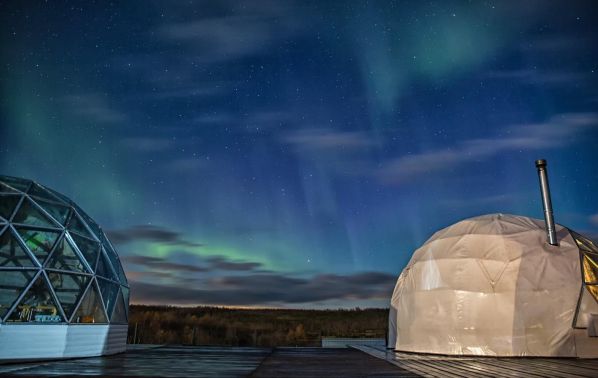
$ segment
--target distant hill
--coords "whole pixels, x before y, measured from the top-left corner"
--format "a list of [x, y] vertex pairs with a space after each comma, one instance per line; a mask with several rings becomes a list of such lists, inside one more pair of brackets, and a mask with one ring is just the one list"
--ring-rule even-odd
[[314, 310], [284, 309], [242, 309], [218, 307], [182, 307], [131, 305], [130, 309], [128, 342], [136, 344], [174, 344], [197, 345], [248, 346], [320, 346], [321, 337], [371, 337], [384, 338], [387, 332], [388, 309]]

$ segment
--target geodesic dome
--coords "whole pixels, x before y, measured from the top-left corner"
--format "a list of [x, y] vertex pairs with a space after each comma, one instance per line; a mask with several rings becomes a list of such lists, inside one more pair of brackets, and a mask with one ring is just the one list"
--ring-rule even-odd
[[[129, 289], [126, 277], [116, 252], [100, 227], [70, 199], [33, 181], [0, 175], [0, 358], [62, 357], [80, 355], [95, 355], [122, 349], [126, 340], [126, 328], [128, 313]], [[19, 333], [35, 332], [36, 336], [49, 333], [50, 338], [63, 341], [54, 348], [38, 348], [36, 352], [31, 352], [38, 344], [27, 340], [29, 353], [14, 349], [19, 340]], [[72, 337], [77, 334], [88, 339], [90, 344], [86, 350], [83, 343]], [[112, 342], [116, 340], [123, 346], [105, 345], [108, 341]], [[119, 324], [124, 325], [124, 340], [122, 336], [122, 327], [107, 327]], [[115, 329], [120, 329], [121, 335], [114, 340]], [[74, 342], [77, 347], [71, 350], [68, 344]], [[28, 329], [25, 325], [37, 327]]]
[[546, 233], [543, 221], [520, 216], [493, 214], [464, 220], [437, 232], [416, 251], [399, 277], [392, 296], [389, 318], [389, 348], [403, 351], [459, 355], [598, 357], [598, 338], [596, 333], [598, 322], [598, 247], [590, 240], [560, 225], [556, 226], [559, 246], [551, 246], [546, 241]]

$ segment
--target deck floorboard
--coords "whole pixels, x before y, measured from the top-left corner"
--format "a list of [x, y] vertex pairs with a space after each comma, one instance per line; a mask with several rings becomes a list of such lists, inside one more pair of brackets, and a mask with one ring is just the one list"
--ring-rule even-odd
[[584, 377], [589, 378], [598, 378], [598, 359], [552, 358], [524, 358], [486, 357], [462, 357], [396, 352], [377, 347], [355, 345], [353, 347], [380, 359], [385, 360], [404, 369], [423, 376], [434, 377], [507, 377], [537, 378], [541, 377], [572, 378]]

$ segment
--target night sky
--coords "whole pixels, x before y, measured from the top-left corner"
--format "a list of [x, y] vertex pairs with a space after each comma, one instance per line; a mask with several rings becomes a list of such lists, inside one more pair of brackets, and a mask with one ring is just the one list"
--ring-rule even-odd
[[34, 1], [0, 1], [0, 170], [1, 174], [31, 178], [72, 198], [102, 225], [117, 247], [130, 281], [133, 302], [188, 305], [203, 304], [313, 308], [388, 306], [394, 282], [412, 254], [434, 231], [467, 217], [496, 212], [543, 217], [534, 159], [547, 158], [556, 221], [594, 238], [598, 233], [598, 4], [594, 1], [320, 1]]

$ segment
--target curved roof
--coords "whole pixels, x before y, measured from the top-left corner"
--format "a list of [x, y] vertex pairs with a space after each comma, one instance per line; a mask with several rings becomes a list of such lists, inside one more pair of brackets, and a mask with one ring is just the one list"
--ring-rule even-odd
[[117, 253], [98, 224], [69, 198], [33, 181], [7, 176], [0, 176], [0, 321], [7, 323], [126, 323], [129, 297], [128, 283]]
[[598, 313], [598, 249], [592, 241], [560, 225], [556, 226], [559, 246], [552, 246], [547, 243], [543, 221], [514, 215], [492, 214], [464, 220], [437, 232], [416, 251], [398, 279], [391, 301], [389, 344], [396, 349], [406, 351], [451, 354], [575, 356], [574, 328], [586, 328], [591, 320], [590, 313]]

